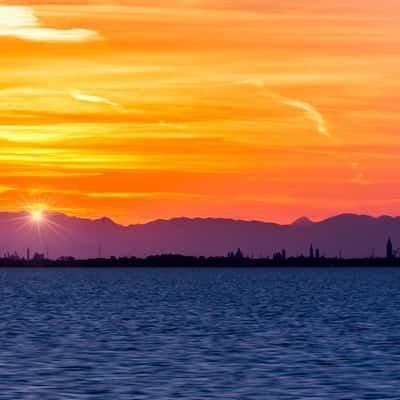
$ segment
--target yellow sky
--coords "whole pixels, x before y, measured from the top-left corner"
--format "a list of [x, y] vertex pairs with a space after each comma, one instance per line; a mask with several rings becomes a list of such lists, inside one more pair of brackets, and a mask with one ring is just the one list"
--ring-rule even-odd
[[0, 210], [24, 209], [38, 203], [70, 214], [90, 217], [109, 216], [122, 223], [132, 223], [177, 216], [215, 216], [288, 222], [301, 215], [319, 218], [342, 212], [399, 214], [400, 202], [398, 88], [400, 26], [398, 2], [393, 0], [308, 1], [304, 0], [254, 0], [94, 1], [0, 1]]

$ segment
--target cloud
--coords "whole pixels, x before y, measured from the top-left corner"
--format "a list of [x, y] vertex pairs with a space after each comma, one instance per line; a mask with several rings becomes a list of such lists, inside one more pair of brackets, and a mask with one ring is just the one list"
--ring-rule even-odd
[[366, 178], [363, 172], [358, 172], [351, 180], [351, 182], [356, 184], [363, 185], [368, 185], [372, 184], [372, 182]]
[[16, 190], [15, 189], [15, 188], [7, 186], [0, 185], [0, 194], [2, 194], [12, 191]]
[[70, 91], [69, 93], [71, 97], [78, 101], [86, 102], [90, 103], [99, 104], [105, 104], [114, 107], [121, 107], [121, 105], [108, 99], [101, 97], [86, 94], [76, 91]]
[[[326, 125], [326, 121], [322, 115], [315, 107], [308, 103], [301, 101], [291, 99], [281, 96], [269, 91], [269, 95], [281, 102], [281, 103], [301, 110], [305, 112], [310, 119], [316, 124], [317, 129], [319, 133], [327, 137], [332, 138], [332, 137]], [[266, 83], [262, 80], [256, 79], [248, 79], [246, 80], [238, 81], [237, 84], [256, 87], [259, 88], [264, 88]]]
[[162, 127], [175, 129], [180, 130], [184, 130], [185, 128], [185, 126], [180, 124], [175, 124], [169, 123], [162, 121], [160, 121], [159, 125]]
[[87, 197], [98, 198], [107, 198], [114, 199], [112, 198], [123, 199], [140, 199], [144, 198], [157, 199], [164, 199], [187, 198], [201, 198], [205, 195], [197, 194], [186, 193], [174, 192], [95, 192], [93, 193], [87, 193]]
[[237, 84], [242, 85], [246, 85], [258, 87], [263, 87], [265, 86], [265, 82], [263, 80], [255, 79], [248, 79], [246, 80], [238, 81]]
[[86, 29], [60, 29], [48, 28], [41, 26], [39, 19], [35, 16], [34, 11], [31, 7], [25, 6], [0, 6], [0, 37], [13, 37], [25, 40], [41, 42], [80, 42], [92, 40], [96, 40], [100, 38], [97, 32]]
[[327, 128], [325, 120], [321, 114], [317, 111], [315, 107], [308, 103], [300, 101], [288, 99], [289, 98], [282, 98], [282, 103], [292, 107], [297, 108], [306, 112], [309, 117], [316, 125], [318, 132], [323, 135], [327, 137], [332, 138]]

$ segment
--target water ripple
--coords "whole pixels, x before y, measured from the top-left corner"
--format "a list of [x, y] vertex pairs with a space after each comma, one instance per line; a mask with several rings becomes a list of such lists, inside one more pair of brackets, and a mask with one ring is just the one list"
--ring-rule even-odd
[[185, 400], [216, 399], [332, 399], [400, 399], [400, 269], [273, 269], [263, 270], [241, 269], [102, 269], [94, 270], [0, 269], [0, 399], [112, 399]]

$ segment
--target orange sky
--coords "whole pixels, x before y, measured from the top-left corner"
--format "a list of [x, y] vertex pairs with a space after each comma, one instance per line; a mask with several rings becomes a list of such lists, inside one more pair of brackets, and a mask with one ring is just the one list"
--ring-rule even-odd
[[400, 6], [397, 0], [320, 0], [316, 2], [308, 0], [153, 0], [139, 1], [28, 0], [24, 1], [0, 1], [0, 210], [30, 209], [40, 203], [47, 208], [85, 217], [108, 216], [124, 224], [178, 216], [215, 216], [288, 222], [302, 215], [317, 219], [343, 212], [400, 214], [400, 147], [399, 78]]

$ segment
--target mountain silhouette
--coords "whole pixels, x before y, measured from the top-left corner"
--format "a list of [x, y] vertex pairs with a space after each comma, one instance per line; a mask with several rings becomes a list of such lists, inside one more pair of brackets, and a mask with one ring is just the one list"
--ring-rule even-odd
[[17, 252], [21, 256], [25, 255], [28, 247], [32, 255], [34, 252], [49, 253], [50, 258], [57, 258], [61, 256], [72, 256], [78, 258], [89, 258], [117, 256], [143, 256], [169, 253], [189, 255], [222, 256], [240, 247], [245, 255], [252, 255], [256, 257], [267, 257], [284, 248], [288, 256], [307, 255], [310, 243], [321, 250], [321, 254], [332, 257], [341, 254], [346, 258], [357, 257], [368, 257], [373, 253], [377, 256], [384, 256], [387, 239], [391, 236], [395, 250], [400, 242], [400, 217], [373, 217], [365, 215], [345, 214], [332, 217], [315, 223], [304, 217], [288, 225], [256, 221], [248, 221], [214, 218], [178, 218], [167, 220], [157, 220], [149, 223], [124, 226], [118, 224], [107, 218], [93, 220], [69, 216], [59, 213], [46, 213], [44, 222], [40, 224], [31, 223], [29, 213], [21, 213], [0, 213], [0, 254]]
[[313, 220], [312, 222], [308, 217], [303, 217], [296, 219], [292, 224], [292, 225], [299, 226], [308, 226], [312, 224], [313, 224]]

